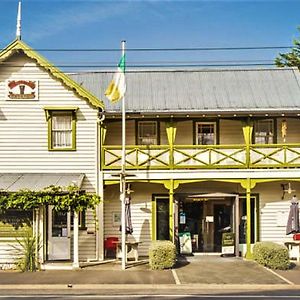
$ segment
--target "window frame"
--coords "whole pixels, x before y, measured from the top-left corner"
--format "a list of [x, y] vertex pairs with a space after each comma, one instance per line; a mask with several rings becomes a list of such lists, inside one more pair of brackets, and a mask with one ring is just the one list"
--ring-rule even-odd
[[195, 145], [210, 146], [208, 145], [202, 144], [198, 144], [198, 125], [203, 124], [213, 124], [214, 128], [214, 144], [210, 144], [213, 145], [218, 145], [219, 143], [219, 126], [218, 121], [210, 120], [212, 121], [195, 121], [194, 124], [194, 143]]
[[[160, 123], [156, 120], [137, 120], [136, 123], [136, 145], [144, 146], [159, 145], [160, 143]], [[142, 144], [140, 143], [140, 139], [139, 132], [140, 124], [142, 124], [143, 123], [155, 123], [156, 129], [156, 143], [154, 144]]]
[[[76, 147], [77, 119], [76, 113], [78, 109], [77, 107], [48, 107], [44, 108], [46, 115], [46, 119], [48, 123], [48, 151], [76, 151]], [[53, 147], [53, 115], [57, 113], [58, 114], [62, 114], [71, 115], [71, 146], [69, 147]]]
[[[276, 127], [277, 129], [276, 119], [274, 118], [264, 118], [260, 119], [255, 119], [254, 122], [253, 127], [252, 142], [253, 144], [264, 145], [276, 144], [277, 142], [277, 132]], [[271, 121], [272, 123], [272, 134], [273, 132], [272, 141], [271, 143], [257, 143], [256, 140], [257, 126], [258, 122], [262, 122], [260, 121]]]

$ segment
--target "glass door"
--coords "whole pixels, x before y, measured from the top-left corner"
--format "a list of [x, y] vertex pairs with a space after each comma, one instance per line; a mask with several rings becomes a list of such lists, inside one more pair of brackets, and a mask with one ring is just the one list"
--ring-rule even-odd
[[167, 198], [157, 198], [155, 199], [156, 209], [156, 217], [155, 215], [156, 223], [156, 240], [169, 240], [170, 238], [169, 214], [169, 199]]
[[71, 234], [70, 229], [70, 212], [64, 211], [55, 211], [50, 205], [48, 208], [48, 260], [67, 260], [71, 258], [70, 247]]

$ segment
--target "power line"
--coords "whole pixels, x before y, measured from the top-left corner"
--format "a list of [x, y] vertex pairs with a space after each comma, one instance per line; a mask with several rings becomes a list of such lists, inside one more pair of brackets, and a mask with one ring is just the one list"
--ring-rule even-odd
[[[148, 52], [179, 51], [222, 51], [245, 50], [264, 50], [287, 49], [291, 49], [296, 46], [248, 46], [246, 47], [193, 47], [171, 48], [127, 48], [125, 52]], [[37, 49], [23, 49], [26, 51], [50, 52], [119, 52], [121, 49], [111, 48], [77, 48], [79, 49], [71, 48], [41, 48]]]

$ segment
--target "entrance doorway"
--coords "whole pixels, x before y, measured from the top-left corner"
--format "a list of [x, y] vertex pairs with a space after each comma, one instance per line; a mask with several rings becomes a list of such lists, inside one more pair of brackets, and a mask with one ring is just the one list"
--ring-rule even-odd
[[212, 252], [221, 252], [222, 244], [222, 236], [223, 232], [233, 231], [234, 213], [234, 198], [214, 199], [202, 198], [195, 199], [186, 197], [183, 201], [180, 202], [179, 213], [179, 218], [178, 222], [179, 226], [179, 232], [190, 232], [192, 243], [192, 252], [203, 252], [207, 253]]
[[64, 211], [58, 211], [54, 210], [50, 205], [48, 208], [48, 260], [67, 260], [71, 259], [70, 243], [71, 239], [71, 217], [70, 212]]

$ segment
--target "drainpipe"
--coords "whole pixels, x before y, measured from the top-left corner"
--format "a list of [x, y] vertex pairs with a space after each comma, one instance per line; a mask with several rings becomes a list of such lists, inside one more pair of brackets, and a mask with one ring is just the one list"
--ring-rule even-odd
[[96, 184], [96, 194], [101, 197], [101, 202], [97, 205], [96, 210], [96, 220], [97, 218], [96, 225], [96, 260], [104, 260], [103, 250], [104, 236], [104, 227], [103, 229], [104, 224], [103, 215], [104, 217], [103, 208], [103, 180], [102, 171], [100, 167], [101, 163], [102, 138], [101, 130], [103, 123], [105, 119], [105, 115], [103, 110], [99, 109], [97, 118], [96, 127]]

